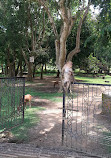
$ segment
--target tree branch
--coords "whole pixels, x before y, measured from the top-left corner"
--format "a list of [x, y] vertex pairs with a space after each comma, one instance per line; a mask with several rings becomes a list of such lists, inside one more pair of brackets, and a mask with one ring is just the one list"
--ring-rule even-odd
[[59, 4], [61, 13], [61, 16], [64, 22], [68, 22], [68, 15], [67, 17], [68, 13], [67, 10], [65, 6], [65, 0], [60, 0]]
[[39, 43], [38, 45], [39, 49], [42, 44], [44, 38], [45, 30], [45, 13], [43, 11], [43, 26], [42, 30], [38, 43]]
[[73, 26], [76, 21], [78, 16], [78, 11], [74, 17], [70, 17], [70, 22], [68, 36], [70, 34]]
[[27, 57], [24, 51], [23, 50], [22, 48], [22, 54], [24, 58], [26, 64], [28, 65], [29, 63], [27, 59]]
[[90, 4], [89, 2], [88, 5], [83, 15], [83, 17], [81, 16], [78, 26], [77, 30], [76, 41], [76, 45], [75, 49], [70, 52], [67, 58], [67, 61], [72, 60], [72, 57], [76, 54], [80, 52], [80, 39], [81, 29], [83, 22], [85, 19], [88, 13], [89, 8]]
[[59, 4], [61, 13], [61, 16], [63, 20], [63, 26], [61, 28], [61, 37], [65, 39], [63, 40], [66, 40], [70, 33], [74, 22], [74, 19], [72, 18], [70, 9], [67, 7], [65, 5], [66, 0], [60, 0]]
[[55, 25], [53, 17], [52, 17], [49, 9], [47, 5], [47, 4], [46, 0], [44, 3], [44, 0], [37, 0], [39, 3], [40, 4], [43, 6], [49, 17], [50, 21], [50, 22], [52, 25], [52, 27], [56, 38], [57, 40], [59, 36]]

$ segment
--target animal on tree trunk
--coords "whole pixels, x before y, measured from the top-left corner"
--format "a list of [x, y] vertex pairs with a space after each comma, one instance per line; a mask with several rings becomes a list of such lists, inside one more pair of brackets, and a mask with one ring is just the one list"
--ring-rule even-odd
[[72, 67], [72, 63], [73, 62], [69, 61], [63, 66], [62, 71], [62, 76], [61, 74], [62, 80], [62, 87], [65, 91], [66, 92], [71, 92], [71, 83], [74, 83], [75, 81], [73, 72]]

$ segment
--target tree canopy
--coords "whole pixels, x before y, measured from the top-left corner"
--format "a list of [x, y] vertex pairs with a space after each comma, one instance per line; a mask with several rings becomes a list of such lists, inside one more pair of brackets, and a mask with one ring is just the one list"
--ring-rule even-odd
[[[53, 65], [56, 63], [57, 68], [58, 68], [60, 72], [63, 66], [66, 61], [71, 60], [74, 62], [75, 67], [83, 68], [86, 64], [87, 66], [87, 61], [91, 54], [99, 60], [103, 65], [106, 64], [110, 67], [111, 53], [111, 15], [111, 5], [110, 0], [74, 0], [38, 0], [7, 0], [3, 1], [1, 0], [0, 3], [0, 63], [5, 66], [5, 71], [6, 75], [12, 76], [16, 76], [20, 68], [22, 76], [23, 65], [26, 64], [28, 71], [28, 76], [29, 80], [32, 80], [33, 74], [33, 69], [39, 64], [46, 64], [50, 59]], [[96, 17], [92, 15], [90, 7], [93, 4], [94, 8], [99, 7], [98, 15]], [[30, 57], [34, 56], [35, 60], [34, 63], [30, 63]]]

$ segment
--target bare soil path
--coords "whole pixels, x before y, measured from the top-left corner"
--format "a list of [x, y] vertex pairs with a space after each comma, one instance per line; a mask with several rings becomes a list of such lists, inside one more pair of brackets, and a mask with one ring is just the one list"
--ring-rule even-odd
[[[28, 135], [29, 133], [29, 140], [28, 138], [30, 144], [36, 145], [36, 147], [60, 147], [61, 145], [61, 134], [62, 128], [61, 130], [62, 124], [62, 102], [53, 102], [49, 100], [45, 99], [41, 99], [37, 96], [38, 97], [33, 97], [32, 106], [36, 106], [45, 107], [45, 110], [44, 110], [36, 114], [39, 115], [40, 121], [37, 125], [30, 129]], [[39, 92], [53, 93], [58, 92], [59, 88], [59, 85], [56, 85], [55, 89], [54, 86], [54, 82], [59, 80], [59, 79], [52, 77], [44, 77], [46, 78], [42, 80], [36, 79], [35, 78], [34, 83], [26, 85], [27, 86], [32, 88]]]

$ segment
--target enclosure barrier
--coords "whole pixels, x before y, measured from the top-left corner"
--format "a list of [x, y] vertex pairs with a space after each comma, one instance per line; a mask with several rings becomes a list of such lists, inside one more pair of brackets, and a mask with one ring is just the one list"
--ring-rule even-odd
[[68, 148], [72, 148], [77, 151], [87, 153], [94, 156], [99, 157], [111, 157], [111, 85], [96, 84], [80, 83], [76, 83], [73, 85], [73, 92], [71, 93], [63, 93], [63, 109], [62, 130], [62, 144]]
[[14, 127], [19, 125], [23, 122], [24, 118], [24, 104], [23, 99], [24, 101], [25, 84], [25, 78], [19, 77], [15, 78], [0, 78], [0, 133], [1, 133]]

